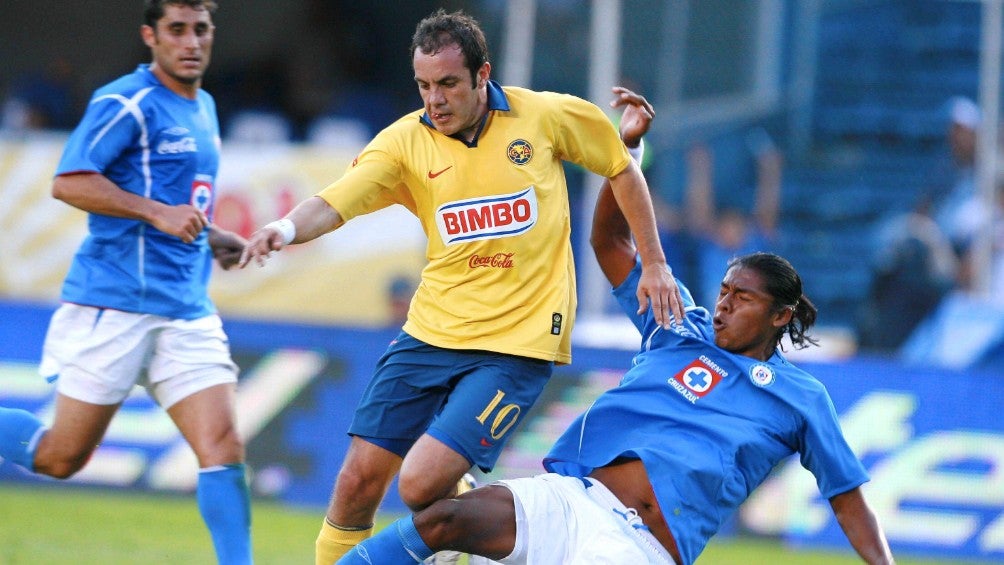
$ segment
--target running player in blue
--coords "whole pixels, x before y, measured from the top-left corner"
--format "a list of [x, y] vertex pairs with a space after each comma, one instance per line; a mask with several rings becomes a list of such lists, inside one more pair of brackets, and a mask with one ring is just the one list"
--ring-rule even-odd
[[[869, 478], [843, 437], [833, 405], [822, 384], [784, 359], [778, 344], [786, 333], [796, 348], [815, 343], [808, 333], [816, 318], [816, 309], [802, 291], [800, 278], [788, 262], [774, 254], [756, 253], [734, 259], [727, 268], [713, 313], [695, 304], [688, 290], [678, 282], [684, 310], [674, 312], [676, 321], [669, 330], [654, 321], [650, 311], [640, 313], [635, 291], [640, 271], [631, 232], [608, 187], [604, 187], [596, 207], [591, 241], [602, 270], [614, 286], [614, 296], [642, 335], [642, 347], [619, 386], [605, 393], [565, 431], [544, 459], [547, 474], [495, 483], [437, 503], [396, 522], [345, 556], [339, 564], [390, 564], [418, 562], [437, 550], [456, 549], [507, 564], [612, 563], [692, 564], [721, 525], [782, 460], [797, 452], [803, 465], [811, 471], [853, 548], [870, 564], [894, 563], [886, 538], [859, 487]], [[620, 134], [628, 147], [637, 146], [655, 113], [644, 98], [622, 88], [613, 105], [626, 106]]]
[[165, 409], [197, 456], [199, 471], [196, 493], [199, 508], [212, 537], [219, 564], [251, 564], [250, 504], [244, 469], [244, 446], [235, 424], [236, 367], [231, 358], [226, 335], [207, 290], [214, 256], [223, 269], [235, 265], [246, 242], [242, 237], [211, 225], [220, 144], [219, 129], [214, 99], [200, 87], [212, 51], [215, 3], [208, 0], [147, 0], [141, 34], [153, 61], [95, 91], [82, 120], [67, 142], [52, 187], [52, 196], [87, 212], [89, 232], [75, 256], [63, 286], [61, 307], [52, 315], [39, 372], [57, 384], [55, 414], [50, 428], [27, 411], [0, 408], [0, 456], [36, 473], [68, 479], [83, 468], [96, 449], [116, 412], [138, 383]]

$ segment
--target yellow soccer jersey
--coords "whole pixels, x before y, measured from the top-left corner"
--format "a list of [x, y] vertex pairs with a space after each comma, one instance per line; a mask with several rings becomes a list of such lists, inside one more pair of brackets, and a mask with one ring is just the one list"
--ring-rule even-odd
[[398, 202], [417, 215], [428, 238], [427, 261], [403, 330], [420, 340], [444, 348], [485, 350], [564, 363], [571, 362], [570, 336], [576, 309], [574, 268], [570, 238], [570, 211], [562, 160], [570, 161], [607, 178], [624, 171], [630, 159], [613, 124], [597, 106], [574, 96], [489, 84], [489, 114], [479, 135], [470, 144], [438, 132], [425, 121], [421, 110], [408, 114], [375, 136], [340, 179], [318, 193], [346, 220]]

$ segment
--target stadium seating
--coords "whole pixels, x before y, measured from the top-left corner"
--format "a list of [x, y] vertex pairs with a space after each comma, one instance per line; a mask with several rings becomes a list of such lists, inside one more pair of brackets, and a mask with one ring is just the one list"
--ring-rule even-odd
[[856, 310], [870, 283], [870, 258], [874, 252], [874, 234], [879, 222], [893, 213], [911, 208], [925, 187], [925, 181], [937, 158], [946, 151], [944, 103], [953, 95], [976, 97], [978, 83], [980, 10], [979, 3], [897, 0], [883, 3], [846, 3], [841, 8], [825, 11], [820, 25], [815, 96], [813, 101], [812, 146], [808, 154], [788, 161], [782, 197], [783, 251], [803, 274], [810, 296], [815, 296], [824, 324], [854, 326]]

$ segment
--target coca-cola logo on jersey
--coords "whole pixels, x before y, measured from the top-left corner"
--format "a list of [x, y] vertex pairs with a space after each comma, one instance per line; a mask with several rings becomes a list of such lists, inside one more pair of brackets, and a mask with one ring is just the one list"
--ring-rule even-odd
[[514, 267], [513, 257], [515, 253], [500, 253], [489, 256], [481, 256], [476, 254], [471, 256], [468, 262], [470, 268], [479, 268], [477, 267], [508, 269]]
[[536, 225], [538, 209], [534, 187], [532, 186], [518, 192], [510, 194], [475, 198], [445, 203], [436, 210], [436, 222], [441, 237], [445, 245], [472, 241], [501, 238], [522, 234]]
[[187, 137], [173, 141], [169, 141], [165, 140], [160, 142], [157, 147], [157, 152], [160, 154], [173, 154], [195, 152], [199, 151], [194, 137]]

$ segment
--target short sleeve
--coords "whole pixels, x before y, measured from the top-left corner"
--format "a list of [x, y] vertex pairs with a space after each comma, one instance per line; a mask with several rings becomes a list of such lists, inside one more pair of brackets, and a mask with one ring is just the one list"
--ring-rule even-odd
[[108, 167], [125, 151], [137, 146], [136, 142], [142, 133], [141, 125], [143, 118], [138, 106], [133, 106], [131, 111], [120, 101], [111, 96], [95, 98], [88, 107], [82, 120], [69, 137], [56, 171], [56, 175], [78, 172], [90, 171], [104, 174]]

